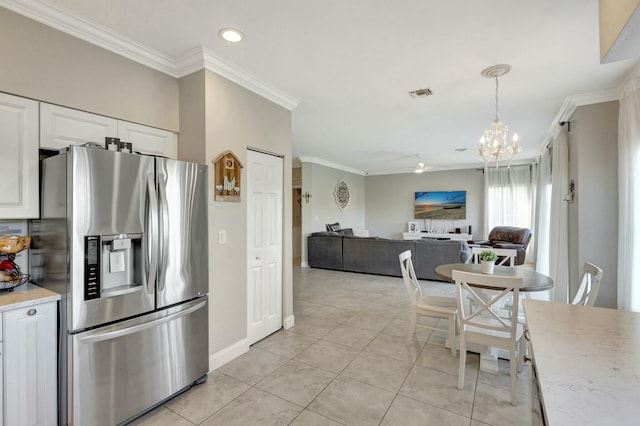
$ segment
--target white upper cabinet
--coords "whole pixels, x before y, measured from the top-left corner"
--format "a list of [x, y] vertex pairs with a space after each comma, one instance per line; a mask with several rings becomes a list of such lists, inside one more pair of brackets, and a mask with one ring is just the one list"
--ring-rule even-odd
[[95, 114], [49, 104], [41, 103], [40, 112], [41, 116], [40, 143], [40, 148], [58, 150], [73, 145], [77, 145], [92, 142], [105, 146], [105, 137], [116, 137], [125, 142], [131, 142], [134, 151], [149, 154], [165, 156], [171, 158], [177, 158], [177, 137], [175, 133], [151, 127], [119, 120]]
[[174, 159], [177, 159], [177, 137], [176, 133], [124, 121], [118, 121], [118, 136], [122, 141], [131, 142], [133, 151], [149, 154], [164, 156]]
[[0, 170], [2, 170], [2, 177], [0, 181], [0, 219], [23, 219], [39, 217], [38, 182], [39, 171], [38, 166], [39, 157], [38, 150], [38, 102], [6, 94], [0, 93]]
[[104, 146], [105, 142], [105, 137], [115, 137], [118, 133], [118, 121], [115, 119], [72, 109], [49, 104], [41, 103], [40, 147], [44, 149], [58, 150], [73, 145], [79, 145], [88, 142], [93, 142]]

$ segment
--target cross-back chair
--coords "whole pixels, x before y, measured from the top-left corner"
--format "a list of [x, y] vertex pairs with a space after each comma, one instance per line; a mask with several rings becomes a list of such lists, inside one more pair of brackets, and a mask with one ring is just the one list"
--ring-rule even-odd
[[[456, 319], [458, 311], [457, 303], [455, 297], [424, 296], [417, 280], [412, 261], [412, 254], [410, 249], [399, 254], [399, 259], [404, 283], [410, 299], [410, 321], [407, 339], [407, 343], [411, 342], [417, 326], [437, 331], [448, 333], [448, 340], [452, 355], [456, 357], [455, 341]], [[424, 316], [448, 320], [448, 329], [437, 328], [437, 324], [433, 327], [417, 323], [418, 316]]]
[[[465, 375], [466, 353], [466, 344], [471, 343], [506, 349], [510, 354], [511, 403], [516, 407], [517, 376], [518, 358], [523, 349], [523, 326], [517, 322], [520, 290], [523, 284], [523, 278], [481, 274], [453, 270], [452, 276], [456, 284], [456, 296], [459, 314], [460, 334], [460, 354], [458, 378], [458, 388], [463, 389]], [[501, 304], [503, 299], [509, 296], [513, 297], [512, 315], [506, 318], [499, 315], [497, 307]], [[464, 311], [463, 306], [467, 297], [472, 298], [471, 309], [468, 313]], [[494, 290], [490, 292], [483, 292], [482, 289]]]

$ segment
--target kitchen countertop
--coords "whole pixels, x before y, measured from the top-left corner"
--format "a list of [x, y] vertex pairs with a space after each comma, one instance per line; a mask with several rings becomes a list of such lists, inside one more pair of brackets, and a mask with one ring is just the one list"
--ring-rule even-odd
[[640, 314], [615, 310], [525, 299], [523, 303], [531, 340], [546, 416], [550, 425], [600, 425], [604, 424], [637, 425], [640, 421], [640, 335]]
[[0, 291], [0, 312], [34, 305], [51, 301], [56, 301], [60, 299], [60, 295], [52, 291], [30, 283], [26, 283], [13, 289], [13, 291]]

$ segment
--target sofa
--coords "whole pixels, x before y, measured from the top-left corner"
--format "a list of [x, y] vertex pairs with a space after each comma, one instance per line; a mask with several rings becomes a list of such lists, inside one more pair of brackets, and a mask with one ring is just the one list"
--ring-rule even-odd
[[517, 253], [514, 263], [514, 265], [522, 265], [524, 262], [527, 248], [532, 236], [531, 232], [528, 228], [524, 228], [509, 226], [495, 226], [490, 232], [488, 236], [488, 240], [479, 240], [469, 241], [470, 244], [503, 249], [515, 249]]
[[424, 239], [418, 240], [396, 240], [373, 237], [365, 237], [345, 236], [335, 232], [316, 232], [307, 237], [309, 266], [319, 268], [401, 277], [401, 273], [398, 254], [406, 250], [411, 250], [416, 274], [419, 279], [442, 280], [435, 273], [435, 267], [441, 264], [450, 263], [466, 263], [470, 260], [472, 253], [465, 241]]

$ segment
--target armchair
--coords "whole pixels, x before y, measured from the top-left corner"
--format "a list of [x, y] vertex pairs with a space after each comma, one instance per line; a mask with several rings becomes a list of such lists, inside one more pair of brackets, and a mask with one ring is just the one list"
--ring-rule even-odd
[[509, 226], [496, 226], [490, 231], [488, 240], [481, 240], [469, 241], [469, 244], [488, 246], [498, 249], [515, 249], [517, 253], [515, 260], [514, 265], [520, 265], [524, 263], [526, 250], [530, 241], [532, 235], [529, 229]]

